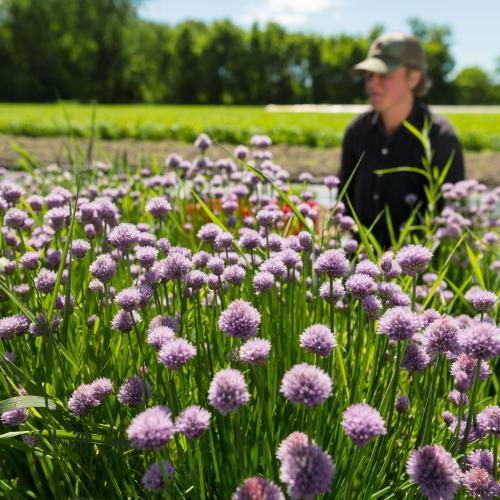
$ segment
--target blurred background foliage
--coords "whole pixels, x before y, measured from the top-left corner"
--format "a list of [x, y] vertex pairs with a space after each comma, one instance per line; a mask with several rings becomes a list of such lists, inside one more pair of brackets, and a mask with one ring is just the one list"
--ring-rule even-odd
[[[288, 32], [277, 24], [255, 25], [246, 30], [225, 19], [208, 24], [197, 21], [187, 21], [174, 26], [150, 22], [139, 18], [137, 11], [140, 0], [0, 0], [0, 93], [3, 101], [47, 102], [59, 99], [113, 103], [244, 104], [287, 103], [355, 103], [364, 101], [363, 82], [354, 80], [350, 72], [353, 65], [364, 57], [371, 41], [384, 31], [384, 27], [378, 24], [365, 36], [339, 34], [330, 36]], [[450, 51], [452, 33], [449, 27], [428, 24], [418, 19], [410, 19], [408, 31], [422, 37], [428, 56], [434, 85], [428, 97], [429, 102], [437, 104], [487, 104], [500, 102], [500, 85], [497, 78], [478, 67], [467, 67], [453, 74], [455, 62]]]

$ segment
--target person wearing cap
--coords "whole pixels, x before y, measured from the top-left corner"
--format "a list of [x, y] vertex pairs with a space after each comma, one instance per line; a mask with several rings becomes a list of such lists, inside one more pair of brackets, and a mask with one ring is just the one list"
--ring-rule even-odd
[[[456, 182], [464, 178], [463, 156], [459, 141], [450, 123], [443, 117], [433, 114], [421, 99], [432, 85], [427, 74], [427, 60], [420, 41], [415, 37], [395, 33], [383, 35], [376, 39], [370, 47], [367, 59], [354, 66], [354, 72], [365, 76], [365, 87], [372, 108], [354, 119], [348, 127], [343, 139], [341, 163], [339, 193], [362, 156], [359, 166], [346, 192], [361, 222], [368, 228], [386, 205], [390, 212], [393, 227], [397, 237], [400, 227], [409, 217], [413, 209], [412, 205], [418, 201], [426, 205], [424, 187], [427, 180], [421, 174], [410, 172], [401, 172], [382, 175], [375, 173], [375, 170], [406, 166], [413, 167], [422, 167], [423, 148], [421, 142], [402, 124], [405, 120], [421, 131], [427, 119], [431, 124], [429, 136], [433, 153], [432, 164], [443, 169], [452, 154], [454, 159], [446, 177], [446, 182]], [[390, 238], [385, 216], [381, 216], [372, 233], [383, 247], [390, 247]]]

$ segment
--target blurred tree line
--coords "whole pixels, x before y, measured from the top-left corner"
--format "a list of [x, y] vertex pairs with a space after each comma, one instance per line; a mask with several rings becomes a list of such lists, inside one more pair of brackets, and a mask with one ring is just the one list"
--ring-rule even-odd
[[[366, 37], [348, 35], [322, 36], [314, 34], [290, 33], [275, 23], [243, 29], [226, 20], [206, 24], [198, 21], [189, 21], [173, 26], [146, 21], [137, 17], [138, 0], [0, 0], [0, 101], [52, 101], [58, 99], [74, 99], [83, 101], [206, 104], [321, 103], [352, 103], [364, 101], [363, 81], [354, 79], [350, 72], [353, 65], [364, 58], [370, 44], [383, 30], [383, 26], [375, 26]], [[430, 74], [434, 83], [427, 100], [434, 103], [486, 104], [500, 102], [500, 84], [479, 67], [466, 67], [451, 79], [454, 61], [450, 52], [451, 32], [447, 26], [430, 25], [414, 18], [409, 21], [409, 30], [423, 39], [430, 65]]]

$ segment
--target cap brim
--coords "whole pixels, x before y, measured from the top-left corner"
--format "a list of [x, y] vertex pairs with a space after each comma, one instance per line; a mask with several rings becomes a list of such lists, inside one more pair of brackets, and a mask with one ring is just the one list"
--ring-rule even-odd
[[396, 69], [402, 65], [392, 65], [387, 63], [380, 58], [372, 57], [368, 58], [354, 66], [353, 71], [355, 73], [371, 72], [374, 73], [387, 74]]

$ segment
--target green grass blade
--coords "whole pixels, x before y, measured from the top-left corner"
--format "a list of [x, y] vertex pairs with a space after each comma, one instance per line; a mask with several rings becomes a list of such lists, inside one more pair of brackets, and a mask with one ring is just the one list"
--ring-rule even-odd
[[[51, 325], [55, 307], [57, 295], [58, 293], [62, 278], [63, 271], [68, 253], [71, 246], [73, 236], [74, 224], [79, 193], [79, 184], [77, 184], [77, 190], [74, 204], [73, 209], [71, 212], [71, 219], [69, 231], [67, 235], [66, 241], [63, 250], [55, 284], [53, 293], [52, 293], [49, 307], [47, 317], [49, 326]], [[71, 210], [71, 204], [70, 207]]]
[[355, 221], [360, 235], [361, 240], [364, 246], [365, 251], [373, 262], [376, 262], [377, 260], [369, 241], [367, 233], [363, 225], [359, 219], [352, 205], [348, 195], [346, 195], [345, 198]]
[[42, 437], [52, 438], [54, 435], [59, 439], [74, 441], [79, 443], [101, 445], [122, 448], [131, 448], [130, 442], [127, 440], [121, 439], [93, 433], [84, 433], [72, 432], [60, 429], [54, 432], [45, 430], [39, 433]]
[[37, 323], [35, 314], [16, 297], [2, 280], [0, 280], [0, 288], [18, 308], [29, 318], [32, 323]]
[[426, 177], [430, 182], [431, 178], [429, 173], [423, 169], [417, 167], [404, 166], [400, 167], [391, 168], [383, 169], [378, 169], [374, 171], [377, 174], [382, 174], [380, 175], [395, 173], [406, 172], [410, 172], [417, 173]]
[[435, 280], [422, 307], [424, 310], [428, 306], [441, 282], [442, 282], [445, 277], [450, 265], [453, 256], [464, 240], [466, 236], [465, 232], [455, 245], [444, 263], [438, 276]]
[[486, 289], [486, 287], [483, 275], [480, 268], [477, 258], [467, 243], [465, 245], [468, 256], [475, 276], [480, 286], [484, 289]]
[[340, 202], [341, 202], [345, 195], [349, 186], [353, 179], [356, 172], [359, 167], [364, 156], [364, 152], [363, 152], [346, 182], [337, 198], [337, 199], [328, 219], [327, 220], [325, 225], [328, 227], [335, 213]]
[[235, 161], [242, 165], [246, 169], [258, 177], [261, 181], [269, 183], [278, 194], [280, 197], [290, 208], [302, 225], [304, 229], [310, 233], [314, 241], [316, 241], [316, 236], [314, 230], [310, 228], [308, 223], [300, 212], [297, 207], [290, 199], [287, 194], [280, 189], [275, 183], [260, 170], [244, 162], [230, 153], [230, 152], [219, 143], [215, 142], [224, 151]]
[[51, 399], [46, 397], [36, 396], [31, 396], [20, 396], [7, 399], [0, 402], [0, 414], [5, 413], [3, 412], [14, 410], [14, 409], [35, 407], [40, 408], [44, 408], [52, 410], [56, 410], [56, 403]]

